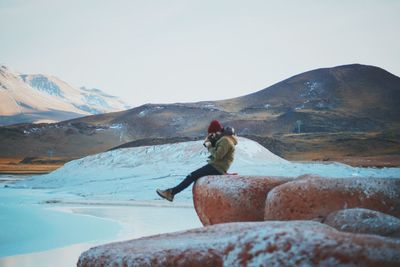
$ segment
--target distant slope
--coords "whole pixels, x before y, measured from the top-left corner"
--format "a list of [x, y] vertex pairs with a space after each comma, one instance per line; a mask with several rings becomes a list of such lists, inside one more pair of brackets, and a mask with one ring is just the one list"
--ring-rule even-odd
[[0, 125], [6, 125], [18, 123], [26, 123], [51, 122], [65, 120], [83, 116], [127, 109], [129, 106], [121, 100], [116, 97], [108, 95], [97, 89], [75, 88], [56, 77], [38, 74], [34, 75], [21, 74], [12, 70], [5, 66], [0, 66]]
[[301, 132], [369, 131], [378, 131], [389, 128], [399, 128], [400, 119], [400, 78], [378, 67], [357, 64], [349, 65], [314, 70], [297, 75], [255, 93], [241, 97], [217, 102], [216, 106], [222, 109], [246, 114], [253, 120], [247, 120], [245, 124], [250, 124], [255, 121], [268, 121], [269, 126], [264, 126], [265, 128], [255, 132], [257, 135], [263, 132], [276, 133], [286, 133], [298, 131], [298, 120], [301, 124]]

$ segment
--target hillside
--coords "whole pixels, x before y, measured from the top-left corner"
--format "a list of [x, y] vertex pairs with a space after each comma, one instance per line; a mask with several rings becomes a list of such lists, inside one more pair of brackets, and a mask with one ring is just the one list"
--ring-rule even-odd
[[12, 126], [0, 128], [0, 150], [3, 156], [14, 156], [18, 155], [31, 156], [46, 155], [48, 150], [53, 150], [55, 156], [79, 157], [109, 149], [127, 142], [138, 141], [144, 139], [183, 138], [196, 139], [203, 138], [207, 125], [211, 119], [219, 119], [223, 124], [235, 127], [239, 135], [255, 139], [280, 156], [293, 160], [339, 160], [348, 157], [387, 157], [389, 161], [398, 160], [400, 156], [400, 78], [378, 67], [354, 64], [310, 71], [295, 76], [252, 94], [222, 101], [207, 101], [195, 103], [148, 104], [128, 110], [85, 117], [53, 124]]
[[253, 116], [253, 120], [247, 121], [248, 125], [252, 121], [263, 120], [267, 117], [272, 118], [268, 121], [268, 125], [263, 129], [256, 130], [256, 134], [273, 133], [282, 133], [299, 132], [297, 121], [301, 121], [300, 132], [307, 133], [319, 132], [358, 131], [379, 131], [383, 129], [399, 128], [400, 105], [400, 78], [378, 67], [354, 64], [330, 68], [318, 69], [297, 75], [255, 93], [241, 97], [218, 102], [217, 105], [221, 108]]
[[[257, 92], [237, 98], [220, 101], [209, 101], [194, 103], [181, 103], [166, 105], [158, 105], [150, 104], [112, 115], [108, 117], [102, 116], [82, 118], [78, 121], [91, 124], [104, 123], [125, 123], [133, 131], [137, 131], [140, 125], [146, 125], [147, 130], [146, 135], [150, 134], [154, 137], [164, 137], [170, 134], [175, 135], [194, 136], [201, 134], [210, 117], [218, 119], [237, 128], [239, 134], [269, 135], [293, 133], [340, 132], [371, 132], [400, 128], [400, 78], [378, 67], [359, 65], [347, 65], [333, 68], [319, 69], [300, 74]], [[140, 136], [142, 132], [134, 133]]]

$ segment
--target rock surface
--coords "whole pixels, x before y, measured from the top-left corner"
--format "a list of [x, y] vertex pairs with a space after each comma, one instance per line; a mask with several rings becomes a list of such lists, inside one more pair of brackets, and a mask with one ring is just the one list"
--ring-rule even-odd
[[288, 177], [243, 176], [207, 176], [198, 180], [193, 187], [193, 198], [195, 209], [203, 225], [209, 225], [226, 222], [249, 221], [263, 221], [264, 217], [265, 200], [268, 192], [277, 186], [287, 182], [293, 179]]
[[186, 231], [141, 238], [129, 241], [109, 244], [93, 248], [83, 253], [79, 259], [78, 266], [84, 267], [91, 266], [239, 266], [371, 266], [400, 266], [400, 241], [371, 235], [358, 235], [340, 232], [326, 225], [317, 222], [305, 221], [291, 221], [289, 222], [253, 222], [220, 224]]
[[383, 213], [371, 210], [365, 209], [358, 208], [354, 209], [350, 209], [340, 210], [332, 213], [327, 216], [327, 218], [322, 222], [336, 229], [341, 231], [355, 233], [374, 234], [384, 236], [399, 238], [400, 236], [400, 219]]
[[338, 210], [350, 208], [365, 208], [378, 211], [398, 217], [400, 217], [400, 179], [382, 178], [323, 178], [312, 177], [295, 180], [279, 186], [270, 191], [266, 200], [265, 214], [264, 218], [267, 220], [323, 220], [329, 214]]

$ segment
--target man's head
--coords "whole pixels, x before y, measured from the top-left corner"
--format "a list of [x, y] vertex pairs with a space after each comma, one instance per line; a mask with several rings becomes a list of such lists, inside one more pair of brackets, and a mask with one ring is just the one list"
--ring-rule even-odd
[[222, 126], [218, 120], [213, 120], [208, 127], [208, 131], [209, 135], [211, 133], [221, 132], [223, 127]]

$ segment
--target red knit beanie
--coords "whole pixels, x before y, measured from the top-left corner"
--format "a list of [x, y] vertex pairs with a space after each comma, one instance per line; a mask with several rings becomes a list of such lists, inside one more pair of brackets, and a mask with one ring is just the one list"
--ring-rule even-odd
[[208, 133], [215, 133], [219, 131], [219, 132], [222, 131], [222, 126], [218, 120], [212, 120], [208, 128]]

